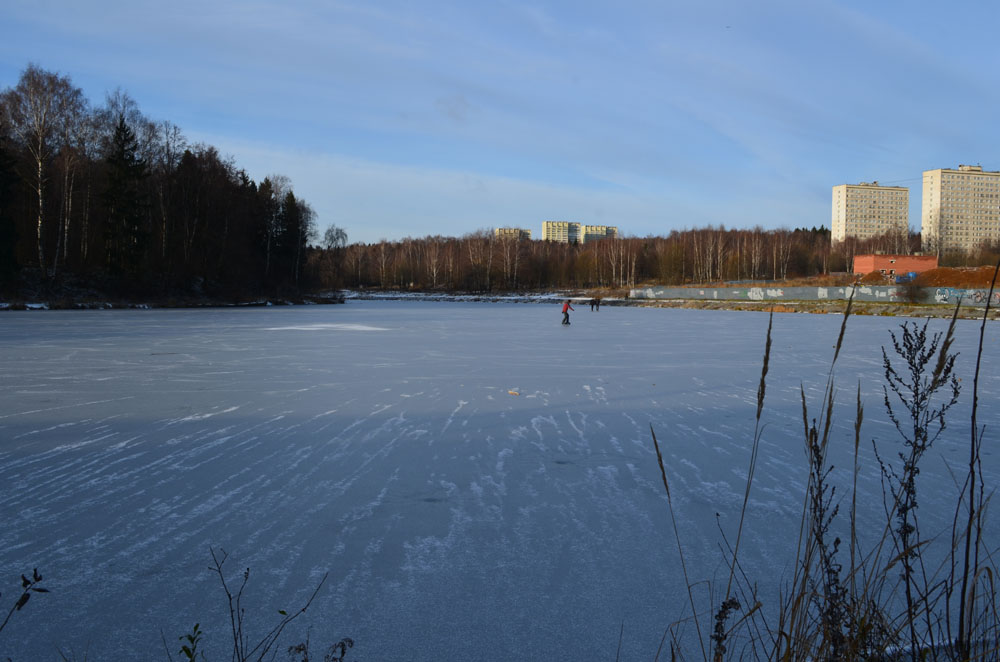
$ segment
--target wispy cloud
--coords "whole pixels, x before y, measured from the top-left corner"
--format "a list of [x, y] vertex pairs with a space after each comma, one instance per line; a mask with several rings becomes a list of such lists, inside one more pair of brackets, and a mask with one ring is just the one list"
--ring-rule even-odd
[[399, 165], [328, 154], [289, 152], [261, 145], [229, 142], [222, 136], [197, 136], [202, 141], [221, 146], [226, 153], [239, 155], [235, 159], [258, 181], [271, 174], [280, 173], [290, 177], [297, 193], [313, 205], [322, 224], [333, 224], [346, 229], [351, 241], [373, 242], [380, 239], [441, 234], [460, 235], [486, 228], [505, 226], [529, 227], [539, 234], [542, 220], [563, 219], [622, 225], [627, 232], [627, 224], [643, 218], [645, 226], [666, 228], [671, 203], [663, 196], [548, 184], [544, 182], [465, 171]]
[[[272, 0], [154, 3], [147, 0], [111, 0], [93, 6], [61, 0], [11, 0], [0, 8], [0, 79], [13, 83], [28, 52], [43, 66], [70, 74], [99, 103], [105, 91], [121, 85], [156, 119], [168, 119], [231, 154], [256, 177], [283, 171], [326, 221], [344, 226], [357, 238], [465, 232], [493, 224], [536, 224], [546, 217], [612, 222], [637, 235], [704, 223], [787, 225], [829, 223], [829, 187], [849, 181], [919, 178], [922, 170], [970, 161], [999, 169], [1000, 137], [989, 111], [1000, 101], [1000, 72], [989, 65], [998, 7], [978, 2], [951, 8], [946, 23], [920, 7], [888, 3], [713, 0], [701, 3], [596, 3], [432, 0], [426, 3], [337, 1], [281, 3]], [[912, 191], [911, 223], [919, 216], [919, 191]]]

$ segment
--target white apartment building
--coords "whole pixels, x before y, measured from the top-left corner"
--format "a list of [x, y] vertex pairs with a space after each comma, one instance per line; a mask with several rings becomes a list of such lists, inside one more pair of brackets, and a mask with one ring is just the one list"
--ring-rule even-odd
[[925, 251], [940, 254], [948, 252], [971, 251], [984, 242], [1000, 242], [1000, 172], [984, 171], [981, 166], [959, 165], [958, 169], [944, 169], [928, 170], [923, 173], [923, 184], [921, 222], [922, 245]]
[[856, 185], [846, 184], [832, 187], [832, 206], [831, 239], [835, 242], [843, 241], [848, 237], [865, 239], [892, 232], [907, 234], [909, 230], [908, 212], [909, 208], [909, 191], [906, 187], [882, 186], [877, 181], [869, 183], [862, 182]]
[[501, 228], [495, 228], [494, 232], [496, 238], [501, 239], [524, 240], [531, 240], [531, 231], [532, 230], [512, 227], [505, 227]]
[[560, 221], [543, 221], [542, 226], [542, 237], [543, 241], [551, 241], [565, 243], [579, 243], [581, 240], [580, 230], [581, 224], [572, 222]]
[[584, 243], [597, 240], [609, 238], [614, 239], [617, 235], [618, 230], [616, 226], [593, 225], [583, 225], [581, 229], [582, 241]]
[[617, 237], [618, 230], [616, 226], [592, 225], [585, 225], [576, 222], [556, 221], [542, 221], [542, 240], [566, 243], [584, 243], [601, 239]]

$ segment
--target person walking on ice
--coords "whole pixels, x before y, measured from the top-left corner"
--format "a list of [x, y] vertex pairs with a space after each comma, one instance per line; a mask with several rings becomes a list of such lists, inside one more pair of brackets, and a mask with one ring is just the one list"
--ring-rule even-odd
[[576, 311], [572, 307], [568, 298], [563, 305], [562, 310], [563, 317], [562, 324], [565, 325], [570, 325], [569, 316], [569, 311]]

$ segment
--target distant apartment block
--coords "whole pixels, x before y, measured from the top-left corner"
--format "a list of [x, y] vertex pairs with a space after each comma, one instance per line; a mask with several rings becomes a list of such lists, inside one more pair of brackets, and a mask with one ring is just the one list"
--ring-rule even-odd
[[885, 277], [901, 276], [910, 273], [919, 273], [938, 268], [938, 257], [934, 255], [905, 255], [883, 254], [867, 254], [865, 255], [856, 255], [853, 260], [853, 273], [857, 275], [865, 275], [877, 271], [881, 272]]
[[583, 243], [609, 238], [613, 239], [617, 237], [618, 230], [616, 226], [593, 225], [583, 225], [581, 231]]
[[581, 224], [579, 223], [560, 221], [543, 221], [542, 226], [542, 237], [543, 241], [551, 241], [565, 243], [579, 243], [581, 240], [580, 232]]
[[561, 221], [542, 221], [542, 240], [566, 243], [584, 243], [601, 239], [617, 237], [618, 229], [614, 226], [592, 225], [584, 225], [580, 223]]
[[922, 243], [925, 251], [933, 251], [939, 254], [950, 252], [971, 251], [983, 243], [1000, 241], [1000, 172], [984, 171], [981, 166], [960, 165], [957, 169], [940, 169], [925, 171], [923, 177], [921, 224]]
[[908, 189], [904, 187], [883, 186], [876, 182], [853, 185], [846, 184], [832, 187], [832, 240], [836, 242], [843, 241], [848, 237], [866, 239], [891, 232], [908, 233], [909, 229], [908, 216], [909, 202]]
[[496, 238], [502, 239], [525, 240], [531, 240], [531, 230], [511, 227], [505, 227], [503, 228], [497, 228], [494, 230]]

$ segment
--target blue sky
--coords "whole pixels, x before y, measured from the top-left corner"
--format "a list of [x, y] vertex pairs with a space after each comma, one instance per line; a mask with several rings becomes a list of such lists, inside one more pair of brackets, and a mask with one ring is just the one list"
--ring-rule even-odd
[[539, 237], [542, 219], [617, 225], [626, 236], [666, 235], [672, 230], [710, 225], [781, 227], [830, 225], [831, 186], [873, 180], [910, 187], [910, 225], [919, 231], [921, 171], [968, 163], [1000, 171], [1000, 52], [995, 45], [1000, 2], [856, 2], [748, 0], [577, 2], [436, 1], [416, 2], [120, 1], [6, 0], [0, 7], [0, 87], [12, 86], [29, 61], [70, 76], [95, 105], [117, 86], [129, 93], [148, 117], [179, 124], [189, 141], [213, 144], [256, 178], [283, 173], [317, 212], [320, 230], [333, 223], [346, 229], [351, 242], [466, 233], [498, 226], [528, 227]]

